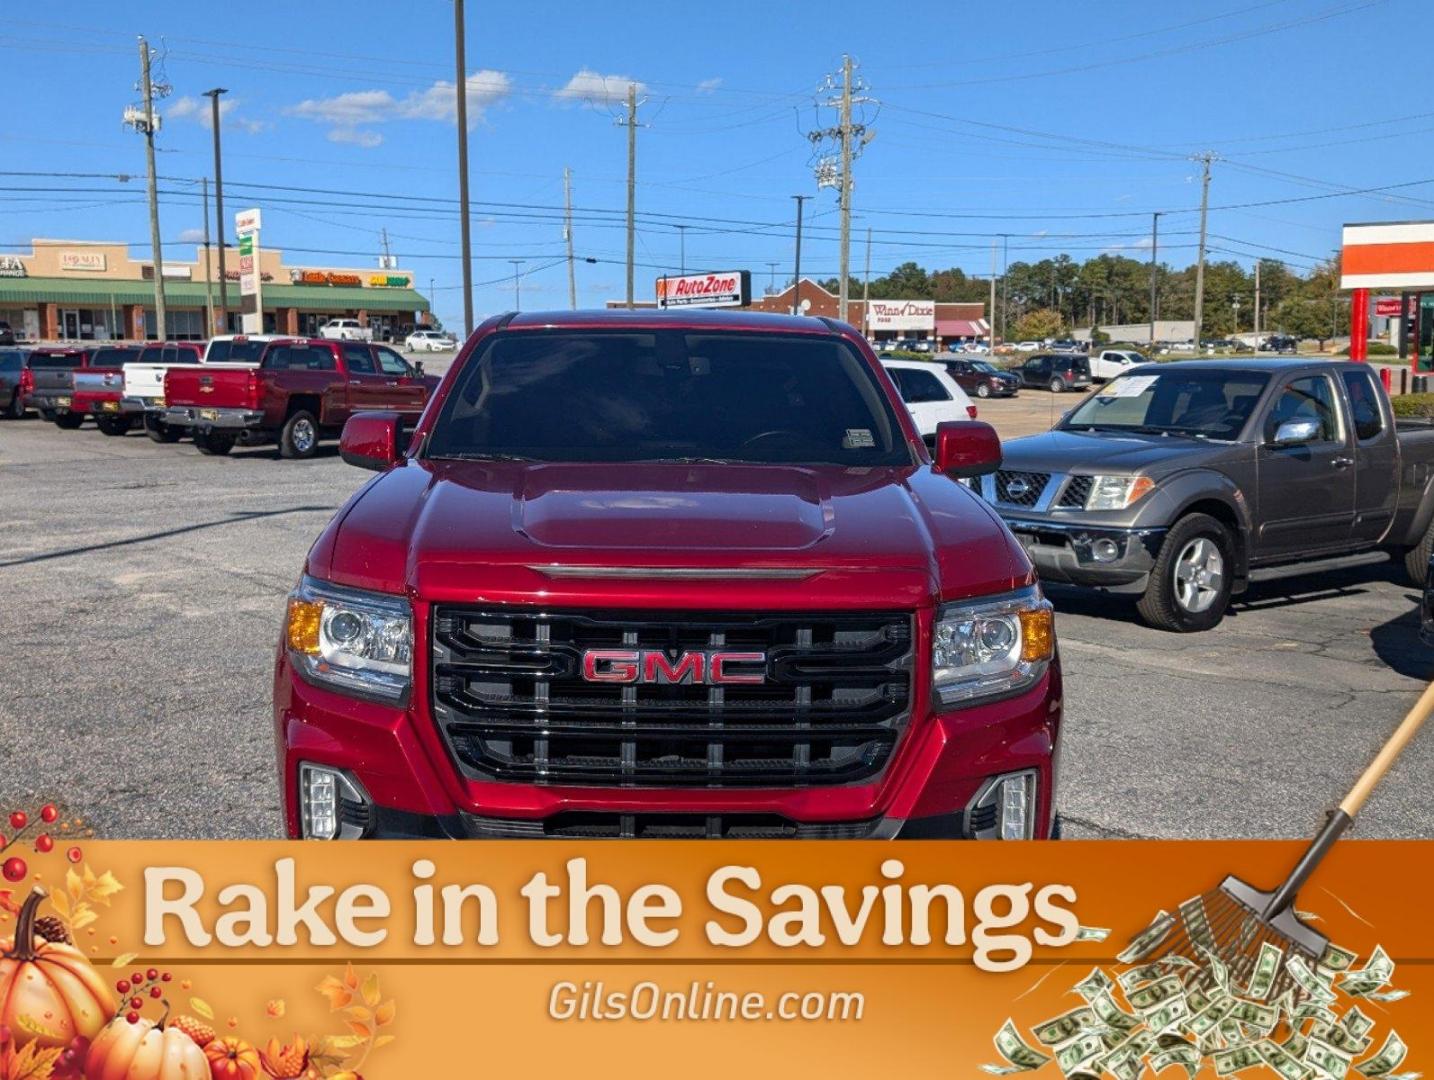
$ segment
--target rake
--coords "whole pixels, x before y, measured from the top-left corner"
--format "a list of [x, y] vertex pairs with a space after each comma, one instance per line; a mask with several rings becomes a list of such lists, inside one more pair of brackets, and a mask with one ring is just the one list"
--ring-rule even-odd
[[[1228, 971], [1230, 985], [1248, 986], [1262, 948], [1267, 943], [1282, 950], [1281, 962], [1265, 1000], [1273, 1001], [1292, 988], [1298, 998], [1305, 993], [1286, 967], [1290, 956], [1301, 956], [1311, 972], [1324, 954], [1330, 939], [1301, 920], [1293, 907], [1298, 893], [1337, 840], [1348, 829], [1363, 805], [1434, 709], [1434, 683], [1430, 684], [1336, 809], [1283, 882], [1275, 890], [1263, 891], [1231, 874], [1216, 889], [1181, 905], [1178, 916], [1172, 916], [1162, 939], [1155, 926], [1143, 932], [1156, 938], [1138, 959], [1147, 962], [1178, 956], [1197, 961], [1204, 955], [1216, 956]], [[1215, 981], [1210, 968], [1200, 964], [1186, 973], [1192, 983], [1207, 985]]]

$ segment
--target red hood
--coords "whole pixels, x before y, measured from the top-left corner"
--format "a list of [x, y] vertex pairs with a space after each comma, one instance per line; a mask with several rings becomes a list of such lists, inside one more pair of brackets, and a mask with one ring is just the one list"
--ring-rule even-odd
[[[774, 603], [779, 592], [795, 605], [918, 606], [933, 600], [1003, 591], [1031, 579], [1028, 561], [993, 513], [965, 488], [925, 467], [854, 469], [832, 467], [410, 462], [375, 479], [335, 518], [310, 554], [310, 573], [342, 583], [448, 601], [608, 603], [663, 607], [702, 601], [719, 604]], [[614, 578], [612, 569], [654, 568], [653, 577]], [[681, 576], [681, 572], [731, 570], [731, 576]]]

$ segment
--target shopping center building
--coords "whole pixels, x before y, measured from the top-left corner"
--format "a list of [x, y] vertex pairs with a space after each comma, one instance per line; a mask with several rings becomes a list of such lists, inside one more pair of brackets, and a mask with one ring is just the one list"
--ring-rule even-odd
[[[36, 239], [29, 254], [0, 254], [0, 317], [25, 341], [156, 339], [154, 260], [132, 257], [125, 243]], [[428, 320], [429, 300], [415, 291], [413, 274], [399, 269], [339, 268], [310, 264], [287, 266], [279, 249], [258, 252], [265, 331], [310, 336], [328, 319], [347, 316], [373, 328], [376, 338], [399, 338]], [[208, 338], [207, 312], [220, 306], [218, 248], [197, 247], [194, 261], [163, 260], [167, 337], [179, 340]], [[228, 332], [239, 332], [239, 249], [230, 246], [225, 253]]]

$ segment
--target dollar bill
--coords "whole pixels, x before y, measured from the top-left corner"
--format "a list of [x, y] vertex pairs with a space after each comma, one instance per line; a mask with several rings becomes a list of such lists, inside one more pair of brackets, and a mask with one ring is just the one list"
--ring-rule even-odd
[[1213, 1055], [1213, 1062], [1217, 1075], [1226, 1076], [1263, 1064], [1263, 1059], [1255, 1045], [1245, 1045], [1217, 1051]]
[[1204, 990], [1197, 986], [1187, 986], [1186, 993], [1187, 1002], [1193, 1014], [1199, 1013], [1209, 1006], [1212, 999]]
[[1278, 1011], [1274, 1006], [1246, 1000], [1236, 999], [1235, 1005], [1227, 1018], [1253, 1027], [1266, 1034], [1278, 1024]]
[[1357, 954], [1352, 951], [1344, 949], [1330, 942], [1326, 947], [1318, 962], [1319, 966], [1332, 971], [1343, 971], [1348, 969], [1357, 957]]
[[1261, 1002], [1267, 999], [1280, 970], [1284, 955], [1283, 950], [1269, 942], [1262, 942], [1247, 988], [1246, 996]]
[[1127, 1000], [1132, 1007], [1143, 1014], [1150, 1012], [1172, 998], [1183, 994], [1183, 984], [1177, 976], [1169, 975], [1154, 982], [1135, 989], [1127, 993]]
[[1332, 1003], [1336, 1000], [1336, 995], [1323, 981], [1319, 979], [1299, 955], [1290, 956], [1286, 964], [1286, 970], [1298, 986], [1315, 1002], [1324, 1005]]
[[1033, 1048], [1022, 1040], [1013, 1021], [1008, 1018], [993, 1039], [996, 1048], [1008, 1064], [1007, 1066], [993, 1065], [981, 1066], [985, 1071], [994, 1075], [1008, 1075], [1012, 1072], [1034, 1070], [1049, 1062], [1051, 1058]]
[[1294, 1031], [1280, 1044], [1287, 1053], [1297, 1058], [1304, 1058], [1308, 1043], [1308, 1036], [1298, 1031]]
[[1214, 950], [1201, 949], [1206, 961], [1206, 967], [1210, 977], [1221, 990], [1228, 993], [1230, 989], [1230, 982], [1228, 969]]
[[1082, 926], [1078, 927], [1075, 941], [1090, 941], [1101, 942], [1106, 940], [1112, 931], [1108, 928]]
[[1178, 1064], [1184, 1067], [1189, 1078], [1193, 1079], [1202, 1062], [1202, 1056], [1196, 1047], [1187, 1043], [1162, 1050], [1150, 1059], [1150, 1068], [1158, 1074], [1172, 1065]]
[[1324, 1075], [1340, 1080], [1347, 1074], [1352, 1056], [1313, 1036], [1309, 1039], [1303, 1059]]
[[1377, 992], [1372, 992], [1362, 995], [1368, 1000], [1376, 1002], [1385, 1003], [1397, 1001], [1409, 996], [1409, 991], [1397, 989], [1390, 989], [1392, 990]]
[[1182, 903], [1178, 910], [1187, 932], [1192, 943], [1207, 950], [1214, 950], [1215, 942], [1202, 897], [1196, 896]]
[[1167, 1002], [1147, 1015], [1145, 1021], [1148, 1029], [1157, 1032], [1165, 1032], [1173, 1028], [1179, 1023], [1190, 1017], [1189, 1008], [1182, 994]]
[[1344, 992], [1353, 996], [1366, 996], [1380, 989], [1389, 982], [1395, 969], [1395, 965], [1381, 946], [1376, 946], [1369, 959], [1362, 968], [1343, 972], [1339, 978], [1339, 986]]
[[1106, 1048], [1100, 1037], [1095, 1034], [1086, 1034], [1080, 1036], [1057, 1051], [1056, 1060], [1061, 1071], [1068, 1076], [1079, 1071], [1094, 1059], [1105, 1052]]
[[1234, 1008], [1236, 1003], [1233, 999], [1223, 998], [1216, 1001], [1200, 1012], [1191, 1017], [1186, 1026], [1190, 1033], [1198, 1037], [1202, 1037], [1215, 1030]]
[[1057, 1046], [1065, 1043], [1096, 1026], [1096, 1015], [1089, 1006], [1082, 1006], [1035, 1026], [1032, 1031], [1038, 1042], [1048, 1046]]
[[1097, 967], [1092, 969], [1091, 973], [1073, 987], [1074, 991], [1088, 1002], [1101, 995], [1108, 993], [1115, 984], [1103, 970]]
[[1340, 1021], [1340, 1025], [1351, 1034], [1355, 1036], [1365, 1036], [1376, 1022], [1361, 1011], [1358, 1006], [1354, 1004], [1344, 1015]]
[[1397, 1033], [1391, 1030], [1380, 1050], [1375, 1056], [1357, 1065], [1355, 1069], [1363, 1075], [1369, 1077], [1384, 1076], [1401, 1065], [1407, 1054], [1407, 1047]]
[[1123, 991], [1128, 992], [1134, 987], [1144, 983], [1149, 983], [1165, 976], [1168, 972], [1167, 966], [1158, 961], [1133, 967], [1117, 976], [1117, 980]]
[[1125, 964], [1135, 963], [1149, 955], [1168, 937], [1176, 922], [1175, 918], [1166, 911], [1160, 910], [1151, 924], [1134, 937], [1126, 948], [1118, 954], [1118, 960]]
[[1127, 1033], [1140, 1025], [1141, 1021], [1122, 1010], [1107, 991], [1094, 996], [1089, 1001], [1090, 1006], [1098, 1020], [1106, 1026], [1114, 1030]]
[[1311, 1070], [1284, 1048], [1268, 1040], [1263, 1040], [1256, 1044], [1256, 1049], [1267, 1064], [1285, 1080], [1302, 1080], [1310, 1074]]
[[1341, 1024], [1319, 1021], [1311, 1028], [1310, 1036], [1352, 1057], [1365, 1051], [1371, 1042], [1369, 1036], [1353, 1034]]

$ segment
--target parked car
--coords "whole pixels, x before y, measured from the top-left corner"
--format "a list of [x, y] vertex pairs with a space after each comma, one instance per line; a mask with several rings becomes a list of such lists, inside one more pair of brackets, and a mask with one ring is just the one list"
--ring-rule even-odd
[[923, 361], [885, 359], [880, 362], [895, 384], [900, 397], [910, 413], [922, 437], [930, 447], [934, 447], [938, 426], [946, 422], [978, 419], [977, 407], [941, 364]]
[[372, 340], [372, 330], [362, 325], [357, 319], [345, 318], [331, 320], [321, 325], [318, 332], [318, 338], [333, 340], [362, 341], [368, 342]]
[[1147, 358], [1137, 351], [1126, 349], [1103, 349], [1089, 357], [1090, 374], [1092, 379], [1103, 382], [1123, 374], [1133, 366], [1149, 362]]
[[108, 436], [123, 436], [141, 419], [142, 411], [126, 410], [123, 403], [124, 379], [124, 364], [140, 359], [141, 347], [137, 345], [98, 345], [91, 350], [89, 362], [83, 369], [75, 371], [73, 375], [71, 411], [76, 415], [93, 419], [101, 432]]
[[53, 422], [62, 429], [76, 429], [84, 423], [84, 415], [72, 411], [72, 404], [75, 372], [88, 366], [90, 355], [89, 349], [67, 346], [34, 348], [28, 352], [30, 388], [25, 397], [27, 407], [35, 409], [43, 419]]
[[1080, 354], [1058, 353], [1042, 353], [1026, 361], [1019, 367], [1014, 369], [1020, 380], [1021, 386], [1044, 388], [1056, 393], [1089, 386], [1091, 379], [1089, 358]]
[[1085, 353], [1087, 349], [1086, 343], [1080, 342], [1073, 339], [1059, 339], [1051, 342], [1049, 347], [1052, 351], [1065, 352], [1074, 352]]
[[170, 427], [163, 421], [163, 412], [166, 406], [164, 395], [164, 377], [169, 368], [179, 364], [188, 365], [199, 363], [214, 351], [214, 343], [186, 342], [151, 343], [145, 346], [137, 360], [124, 365], [123, 390], [118, 411], [132, 422], [142, 423], [149, 438], [160, 443], [173, 443], [183, 436], [183, 429]]
[[391, 411], [352, 416], [341, 439], [344, 460], [374, 471], [310, 549], [277, 649], [272, 710], [286, 828], [291, 837], [1046, 837], [1052, 834], [1063, 700], [1049, 612], [1021, 548], [957, 478], [994, 468], [1000, 451], [993, 429], [979, 422], [942, 425], [934, 463], [871, 351], [854, 330], [830, 320], [737, 311], [510, 314], [484, 322], [411, 436]]
[[1018, 376], [996, 367], [987, 361], [962, 358], [944, 361], [945, 370], [963, 390], [980, 398], [1014, 396], [1019, 392], [1020, 380]]
[[169, 368], [165, 375], [165, 424], [192, 430], [195, 445], [203, 454], [224, 455], [240, 442], [250, 446], [277, 440], [282, 458], [312, 457], [322, 437], [337, 435], [350, 415], [365, 409], [390, 409], [412, 421], [418, 417], [438, 379], [425, 375], [389, 346], [327, 339], [279, 339], [267, 343], [257, 366], [199, 364]]
[[27, 414], [25, 397], [32, 379], [29, 369], [27, 351], [19, 348], [0, 349], [0, 418], [11, 419], [21, 419]]
[[16, 335], [8, 321], [0, 320], [0, 345], [14, 345], [16, 342]]
[[1022, 341], [1014, 344], [1012, 347], [1016, 352], [1038, 352], [1042, 347], [1042, 343], [1035, 341]]
[[1285, 335], [1271, 335], [1260, 342], [1257, 350], [1262, 351], [1280, 353], [1293, 353], [1298, 351], [1299, 342], [1297, 338]]
[[1366, 364], [1286, 359], [1181, 362], [1136, 367], [1086, 399], [1047, 434], [1006, 442], [1002, 471], [984, 481], [983, 492], [1027, 548], [1043, 579], [1134, 594], [1143, 619], [1166, 631], [1202, 631], [1220, 623], [1230, 599], [1260, 577], [1285, 576], [1386, 558], [1390, 550], [1403, 555], [1409, 575], [1422, 584], [1434, 549], [1434, 488], [1427, 483], [1434, 460], [1434, 424], [1395, 418], [1379, 381]]
[[449, 351], [453, 346], [445, 334], [437, 330], [425, 329], [418, 329], [409, 334], [404, 341], [404, 347], [408, 352], [423, 351]]

